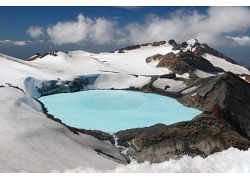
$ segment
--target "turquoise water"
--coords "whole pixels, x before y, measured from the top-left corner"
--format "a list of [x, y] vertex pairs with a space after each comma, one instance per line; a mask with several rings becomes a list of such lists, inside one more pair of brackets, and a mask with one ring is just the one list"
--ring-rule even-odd
[[64, 93], [41, 97], [39, 100], [44, 103], [49, 113], [60, 119], [67, 125], [79, 128], [90, 129], [94, 129], [112, 133], [117, 131], [131, 128], [144, 127], [154, 125], [158, 123], [171, 124], [186, 120], [190, 120], [197, 115], [201, 113], [200, 111], [195, 109], [186, 107], [177, 102], [175, 99], [164, 96], [153, 94], [120, 90], [91, 90], [87, 91], [84, 91], [72, 93]]

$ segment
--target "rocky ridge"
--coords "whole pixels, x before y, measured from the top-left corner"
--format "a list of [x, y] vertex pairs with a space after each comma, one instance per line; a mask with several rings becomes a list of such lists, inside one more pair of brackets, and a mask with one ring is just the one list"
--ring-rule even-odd
[[179, 93], [178, 101], [182, 104], [202, 110], [204, 112], [190, 121], [177, 123], [169, 126], [160, 124], [150, 127], [133, 129], [117, 132], [116, 135], [118, 138], [118, 143], [129, 148], [128, 154], [134, 157], [140, 162], [148, 161], [157, 163], [162, 162], [171, 158], [177, 159], [180, 158], [184, 155], [194, 156], [198, 155], [205, 157], [209, 155], [226, 149], [230, 147], [235, 147], [242, 150], [247, 150], [250, 146], [250, 116], [249, 112], [250, 106], [249, 101], [250, 103], [250, 85], [248, 83], [232, 73], [224, 73], [224, 74], [203, 79], [199, 79], [190, 84], [188, 88], [197, 87], [197, 88], [187, 94], [183, 95]]
[[[194, 53], [190, 51], [186, 51], [188, 52], [180, 52], [176, 54], [172, 53], [172, 52], [165, 55], [160, 58], [158, 64], [157, 63], [156, 67], [165, 67], [176, 73], [181, 75], [185, 73], [189, 73], [191, 77], [195, 77], [196, 76], [195, 73], [196, 70], [200, 70], [206, 72], [212, 72], [214, 73], [223, 72], [223, 70], [221, 68], [215, 67], [207, 60], [201, 56]], [[158, 57], [159, 59], [159, 54]]]
[[[41, 55], [40, 53], [36, 53], [36, 54], [27, 59], [27, 61], [33, 61], [37, 59], [38, 58], [42, 58], [48, 55], [54, 56], [58, 56], [58, 52], [61, 52], [57, 50], [53, 50], [48, 52], [47, 52]], [[64, 51], [64, 53], [68, 54], [69, 53]]]
[[193, 39], [194, 42], [190, 44], [186, 43], [188, 42], [183, 42], [180, 44], [176, 43], [173, 39], [169, 41], [169, 45], [170, 43], [173, 47], [172, 50], [178, 50], [183, 51], [188, 50], [196, 54], [201, 56], [205, 54], [206, 53], [210, 54], [217, 57], [222, 58], [226, 60], [231, 63], [235, 64], [239, 64], [238, 63], [229, 57], [218, 51], [208, 46], [208, 44], [204, 43], [199, 43], [197, 39]]
[[161, 45], [166, 44], [166, 41], [161, 41], [157, 42], [158, 41], [150, 43], [138, 44], [127, 46], [127, 47], [112, 51], [113, 53], [116, 52], [121, 53], [125, 53], [124, 50], [130, 50], [139, 49], [141, 47], [146, 46], [150, 46], [150, 45], [154, 47], [156, 46], [160, 46]]

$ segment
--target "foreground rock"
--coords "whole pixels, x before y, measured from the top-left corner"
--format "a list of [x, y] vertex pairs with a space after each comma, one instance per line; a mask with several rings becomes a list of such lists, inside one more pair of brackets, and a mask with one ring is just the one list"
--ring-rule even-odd
[[225, 73], [225, 74], [204, 79], [200, 79], [194, 82], [188, 87], [193, 89], [188, 93], [180, 96], [179, 101], [185, 105], [197, 108], [204, 112], [190, 121], [178, 123], [168, 126], [160, 124], [158, 125], [146, 128], [133, 129], [117, 132], [116, 135], [119, 138], [118, 143], [129, 148], [128, 154], [134, 157], [140, 162], [147, 161], [160, 163], [171, 158], [177, 159], [185, 155], [194, 156], [198, 155], [205, 157], [216, 152], [222, 151], [231, 147], [235, 147], [242, 150], [247, 150], [250, 146], [250, 115], [249, 111], [250, 107], [250, 86], [248, 83], [232, 73]]

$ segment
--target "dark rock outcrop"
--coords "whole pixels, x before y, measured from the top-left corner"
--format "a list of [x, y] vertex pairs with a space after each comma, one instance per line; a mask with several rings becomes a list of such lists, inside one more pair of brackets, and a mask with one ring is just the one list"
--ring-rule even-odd
[[36, 59], [41, 57], [42, 56], [38, 53], [37, 53], [31, 57], [27, 59], [27, 61], [31, 61], [36, 60]]
[[156, 67], [165, 67], [176, 73], [181, 75], [185, 73], [188, 73], [193, 75], [194, 73], [197, 69], [202, 71], [209, 72], [215, 72], [215, 73], [224, 71], [221, 68], [215, 67], [207, 60], [201, 56], [195, 54], [189, 51], [185, 52], [180, 52], [176, 54], [172, 53], [172, 52], [167, 54], [162, 57]]
[[234, 147], [243, 150], [247, 150], [250, 146], [250, 84], [243, 80], [233, 73], [228, 72], [221, 75], [197, 80], [190, 84], [188, 88], [192, 88], [195, 89], [186, 94], [179, 96], [178, 101], [187, 106], [188, 106], [200, 109], [203, 113], [197, 116], [191, 121], [182, 122], [167, 126], [162, 124], [156, 125], [151, 127], [132, 129], [124, 131], [120, 131], [115, 134], [118, 138], [118, 143], [129, 148], [128, 154], [134, 157], [140, 162], [147, 161], [160, 163], [171, 158], [178, 159], [185, 155], [194, 156], [198, 155], [205, 157], [211, 154], [225, 150], [230, 147]]
[[174, 39], [170, 39], [172, 40], [168, 40], [170, 41], [168, 42], [170, 45], [174, 45], [177, 44], [175, 40]]
[[57, 50], [53, 50], [51, 51], [44, 53], [46, 54], [41, 55], [40, 59], [41, 58], [42, 58], [48, 55], [57, 56], [59, 55], [56, 53], [60, 52]]
[[250, 75], [246, 74], [241, 74], [243, 75], [239, 75], [245, 79], [245, 82], [246, 80], [249, 84], [250, 82]]
[[[231, 63], [235, 64], [239, 64], [238, 63], [229, 57], [218, 51], [208, 46], [208, 44], [204, 43], [199, 43], [197, 39], [195, 39], [195, 43], [190, 45], [189, 50], [195, 53], [196, 54], [201, 56], [205, 54], [206, 53], [210, 54], [217, 57], [222, 58], [226, 60]], [[169, 44], [173, 46], [172, 49], [173, 50], [178, 50], [182, 51], [188, 46], [187, 42], [183, 42], [180, 44], [176, 43], [172, 38], [169, 42]]]
[[149, 63], [153, 61], [159, 60], [164, 56], [160, 54], [157, 54], [146, 58], [146, 63]]
[[[216, 118], [213, 114], [207, 113], [203, 113], [191, 121], [183, 122], [168, 126], [163, 126], [155, 128], [154, 126], [143, 129], [139, 129], [131, 130], [127, 132], [120, 132], [116, 133], [119, 139], [119, 143], [123, 144], [125, 146], [129, 147], [128, 154], [134, 157], [140, 162], [149, 161], [153, 163], [158, 163], [171, 159], [169, 158], [178, 159], [185, 155], [188, 155], [192, 157], [199, 155], [205, 157], [216, 152], [219, 152], [226, 149], [230, 147], [234, 147], [239, 149], [246, 150], [250, 147], [250, 141], [239, 134], [235, 130], [231, 125], [224, 120]], [[129, 136], [124, 136], [125, 133], [129, 133]]]
[[[236, 128], [239, 133], [247, 138], [250, 138], [250, 84], [239, 77], [232, 73], [228, 72], [221, 75], [204, 79], [200, 79], [196, 81], [189, 86], [190, 88], [196, 86], [197, 88], [196, 90], [190, 93], [185, 95], [178, 100], [183, 104], [189, 106], [194, 107], [203, 111], [214, 111], [214, 106], [217, 105], [222, 109], [223, 109], [226, 121]], [[198, 94], [196, 96], [192, 96], [193, 92]]]
[[171, 41], [170, 39], [168, 43], [171, 45], [172, 45], [172, 50], [181, 50], [185, 49], [188, 45], [187, 42], [184, 42], [180, 44], [176, 43], [175, 40], [171, 39]]
[[160, 41], [158, 42], [154, 42], [150, 44], [153, 46], [158, 46], [163, 45], [167, 42], [165, 41]]
[[115, 143], [113, 136], [111, 134], [98, 130], [90, 130], [82, 129], [74, 128], [74, 130], [78, 132], [83, 134], [87, 134], [95, 137], [100, 140], [110, 141], [112, 144], [116, 144]]
[[154, 46], [158, 46], [163, 45], [167, 42], [165, 41], [158, 41], [160, 42], [145, 43], [140, 45], [140, 44], [131, 45], [124, 48], [118, 49], [119, 50], [110, 51], [113, 53], [117, 51], [119, 53], [125, 53], [125, 50], [131, 50], [138, 49], [143, 46], [150, 46], [148, 45]]
[[239, 64], [238, 63], [234, 61], [234, 60], [229, 57], [224, 55], [223, 53], [219, 52], [216, 50], [210, 47], [205, 43], [200, 44], [198, 41], [190, 48], [193, 49], [193, 52], [198, 55], [204, 55], [206, 53], [210, 54], [217, 57], [222, 58], [226, 60], [231, 63], [235, 64]]
[[174, 73], [170, 73], [168, 74], [164, 74], [159, 76], [159, 78], [164, 78], [171, 79], [175, 79], [176, 78], [176, 74]]
[[[58, 52], [60, 52], [57, 50], [54, 50], [47, 52], [41, 55], [42, 54], [37, 53], [26, 60], [29, 61], [33, 61], [39, 58], [42, 58], [48, 55], [54, 56], [58, 56]], [[65, 51], [61, 51], [62, 52], [68, 55], [69, 55], [69, 53]]]

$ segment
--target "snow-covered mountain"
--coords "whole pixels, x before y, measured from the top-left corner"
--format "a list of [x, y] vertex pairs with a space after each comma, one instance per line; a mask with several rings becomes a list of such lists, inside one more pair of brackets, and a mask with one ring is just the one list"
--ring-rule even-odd
[[[139, 86], [147, 82], [149, 78], [145, 77], [151, 75], [161, 75], [170, 73], [174, 70], [166, 66], [158, 66], [160, 59], [153, 60], [149, 63], [146, 62], [146, 59], [155, 55], [159, 54], [163, 56], [169, 53], [173, 53], [177, 56], [182, 53], [187, 51], [192, 53], [199, 57], [202, 57], [212, 67], [226, 71], [230, 71], [236, 74], [243, 75], [250, 75], [249, 69], [235, 63], [234, 61], [220, 53], [209, 53], [213, 52], [210, 47], [208, 52], [201, 48], [204, 45], [200, 45], [197, 40], [193, 39], [186, 42], [182, 43], [182, 47], [177, 48], [178, 44], [172, 41], [166, 42], [164, 41], [131, 46], [112, 52], [105, 52], [97, 54], [83, 51], [72, 51], [68, 52], [54, 51], [49, 52], [43, 55], [36, 54], [26, 61], [0, 54], [0, 73], [1, 71], [0, 85], [5, 85], [9, 83], [14, 86], [17, 86], [26, 91], [27, 87], [27, 77], [31, 77], [37, 80], [42, 81], [55, 80], [59, 78], [61, 80], [71, 80], [78, 76], [81, 76], [91, 74], [97, 74], [106, 75], [107, 81], [105, 81], [106, 88], [109, 88], [108, 81], [117, 88], [119, 88], [114, 82], [114, 78], [120, 76], [124, 81], [119, 81], [120, 85], [120, 88], [128, 88], [132, 84], [139, 84]], [[191, 65], [195, 75], [199, 77], [206, 77], [215, 75], [222, 72], [221, 71], [215, 72], [206, 71], [203, 69], [195, 68], [195, 66]], [[189, 78], [190, 74], [188, 73], [177, 74], [180, 72], [175, 71], [177, 77]], [[104, 83], [105, 76], [100, 76], [100, 77]], [[136, 79], [134, 75], [140, 75]], [[199, 62], [200, 59], [194, 60]], [[168, 61], [166, 57], [164, 61]], [[183, 59], [188, 63], [188, 60]]]
[[[65, 126], [48, 118], [43, 112], [42, 106], [35, 100], [48, 91], [54, 93], [65, 91], [66, 93], [73, 86], [71, 82], [77, 82], [82, 79], [95, 78], [88, 84], [81, 85], [78, 89], [119, 89], [140, 88], [149, 83], [155, 78], [152, 86], [166, 92], [173, 93], [180, 92], [183, 94], [193, 91], [188, 88], [190, 79], [204, 78], [220, 74], [224, 71], [230, 71], [244, 78], [250, 75], [250, 73], [248, 69], [236, 63], [231, 59], [194, 39], [180, 44], [173, 41], [168, 42], [164, 41], [130, 46], [113, 52], [93, 53], [82, 51], [72, 51], [68, 52], [54, 51], [49, 52], [43, 55], [37, 54], [27, 60], [23, 60], [16, 58], [0, 54], [0, 120], [2, 127], [0, 130], [0, 171], [4, 172], [15, 171], [46, 172], [54, 170], [58, 170], [63, 171], [67, 169], [73, 169], [81, 165], [93, 167], [99, 169], [113, 169], [119, 164], [126, 164], [126, 160], [110, 142], [101, 141], [92, 136], [84, 134], [76, 135]], [[158, 76], [174, 73], [175, 78], [161, 78]], [[192, 57], [192, 64], [187, 57]]]

